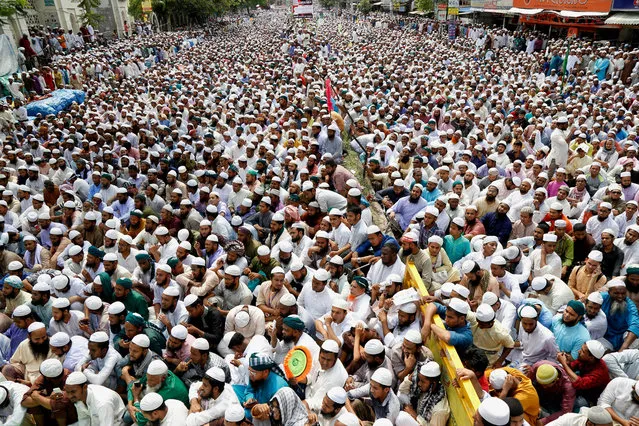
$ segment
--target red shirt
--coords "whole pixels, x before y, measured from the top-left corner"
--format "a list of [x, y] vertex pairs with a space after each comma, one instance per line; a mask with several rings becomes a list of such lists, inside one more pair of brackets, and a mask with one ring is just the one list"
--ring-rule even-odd
[[602, 359], [593, 364], [586, 364], [579, 360], [576, 360], [570, 363], [570, 368], [580, 377], [575, 381], [572, 384], [579, 394], [583, 396], [591, 402], [595, 403], [602, 392], [610, 380], [609, 372], [607, 366]]

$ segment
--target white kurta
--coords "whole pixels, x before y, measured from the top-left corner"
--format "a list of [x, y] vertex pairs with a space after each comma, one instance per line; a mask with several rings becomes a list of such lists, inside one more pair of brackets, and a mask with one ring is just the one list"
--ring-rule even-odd
[[[189, 414], [186, 420], [186, 426], [201, 426], [218, 419], [223, 418], [225, 413], [231, 406], [235, 404], [239, 405], [240, 403], [235, 392], [230, 384], [225, 384], [223, 392], [215, 399], [211, 398], [201, 401], [202, 411], [200, 412]], [[189, 391], [189, 400], [199, 397], [197, 393], [203, 382], [196, 382], [191, 385]]]
[[100, 385], [89, 384], [88, 386], [86, 403], [82, 402], [76, 402], [75, 405], [78, 416], [78, 426], [118, 426], [124, 424], [122, 418], [126, 411], [125, 405], [120, 397], [115, 391]]
[[569, 147], [566, 141], [567, 132], [563, 131], [557, 127], [551, 134], [551, 149], [546, 160], [546, 163], [549, 167], [553, 159], [555, 160], [556, 167], [565, 167], [567, 163], [568, 157], [568, 153]]
[[307, 378], [307, 385], [305, 393], [306, 399], [310, 409], [318, 413], [321, 409], [323, 398], [332, 387], [343, 387], [348, 377], [348, 374], [341, 361], [337, 358], [335, 365], [331, 368], [327, 370], [322, 370], [318, 360], [314, 361], [310, 372]]

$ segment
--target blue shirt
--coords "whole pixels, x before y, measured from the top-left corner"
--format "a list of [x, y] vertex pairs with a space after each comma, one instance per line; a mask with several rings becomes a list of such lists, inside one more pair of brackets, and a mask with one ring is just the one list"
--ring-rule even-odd
[[590, 339], [590, 334], [585, 326], [581, 322], [574, 326], [570, 327], [566, 326], [562, 320], [562, 315], [557, 315], [553, 318], [551, 330], [555, 336], [556, 341], [560, 351], [570, 353], [573, 359], [577, 360], [579, 348]]
[[[471, 329], [467, 321], [463, 326], [455, 328], [450, 328], [444, 321], [445, 328], [450, 334], [450, 338], [448, 343], [452, 346], [454, 346], [457, 351], [463, 351], [469, 347], [473, 344], [473, 338]], [[444, 320], [446, 313], [447, 307], [436, 302], [437, 310], [437, 314]]]
[[626, 297], [626, 311], [611, 314], [611, 307], [613, 300], [607, 292], [602, 292], [603, 302], [601, 309], [606, 315], [608, 322], [607, 332], [603, 337], [611, 343], [616, 352], [622, 346], [624, 339], [623, 335], [626, 331], [631, 332], [639, 337], [639, 314], [636, 305], [630, 298]]
[[453, 264], [465, 256], [471, 253], [470, 241], [462, 235], [456, 239], [451, 235], [445, 235], [444, 240], [443, 247], [450, 260]]
[[7, 361], [12, 357], [20, 343], [28, 338], [28, 333], [27, 329], [21, 329], [16, 326], [15, 323], [12, 323], [8, 330], [3, 333], [10, 339], [10, 351], [7, 357]]
[[[242, 406], [247, 400], [254, 399], [260, 404], [269, 402], [278, 390], [283, 387], [288, 387], [288, 384], [284, 378], [277, 374], [271, 371], [265, 380], [257, 387], [253, 387], [249, 382], [249, 385], [232, 385], [235, 392]], [[245, 414], [247, 419], [252, 419], [250, 409], [245, 409]]]
[[489, 212], [481, 220], [485, 228], [486, 235], [491, 236], [497, 236], [500, 243], [504, 246], [506, 246], [512, 229], [512, 223], [507, 215], [500, 216], [497, 212]]
[[394, 238], [388, 235], [384, 234], [381, 242], [377, 247], [373, 247], [368, 238], [361, 244], [356, 248], [356, 253], [357, 251], [358, 256], [365, 256], [368, 250], [372, 248], [375, 256], [381, 256], [381, 250], [387, 241], [392, 241], [397, 242]]

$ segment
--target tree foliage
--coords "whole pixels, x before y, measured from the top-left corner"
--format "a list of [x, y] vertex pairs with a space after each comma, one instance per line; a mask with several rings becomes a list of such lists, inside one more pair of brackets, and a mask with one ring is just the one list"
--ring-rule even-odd
[[434, 9], [434, 5], [433, 0], [414, 0], [415, 4], [415, 8], [421, 11], [426, 12], [432, 12]]
[[28, 6], [27, 0], [0, 0], [0, 23], [7, 23], [7, 20], [4, 18], [9, 18], [17, 14], [20, 15], [26, 15], [26, 9]]
[[88, 25], [89, 24], [95, 27], [104, 19], [100, 14], [95, 12], [95, 10], [100, 4], [100, 0], [79, 0], [78, 3], [83, 12], [81, 19], [84, 25]]
[[142, 6], [142, 0], [129, 0], [128, 7], [128, 13], [137, 20], [141, 19], [143, 15]]
[[360, 0], [359, 4], [357, 6], [358, 10], [365, 15], [367, 15], [372, 9], [372, 5], [370, 1], [371, 0]]

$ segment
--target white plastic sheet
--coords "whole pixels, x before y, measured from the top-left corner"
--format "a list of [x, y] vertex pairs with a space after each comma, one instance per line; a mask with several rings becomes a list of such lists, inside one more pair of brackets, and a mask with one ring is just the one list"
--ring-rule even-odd
[[12, 42], [7, 35], [3, 34], [4, 35], [0, 35], [0, 77], [8, 75], [18, 71], [18, 67], [17, 52], [16, 52]]

